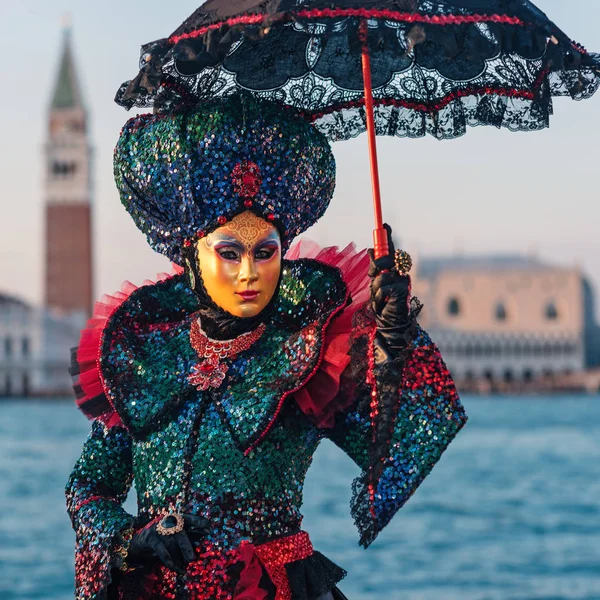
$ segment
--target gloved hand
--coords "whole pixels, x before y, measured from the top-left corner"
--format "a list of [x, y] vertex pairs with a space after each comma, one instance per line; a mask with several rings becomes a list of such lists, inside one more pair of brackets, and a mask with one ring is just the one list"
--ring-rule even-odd
[[376, 365], [381, 365], [401, 356], [407, 344], [404, 335], [411, 324], [409, 317], [409, 297], [410, 279], [409, 275], [401, 275], [395, 269], [395, 250], [391, 234], [391, 227], [385, 223], [384, 227], [388, 233], [388, 240], [389, 254], [378, 259], [374, 258], [373, 250], [369, 250], [371, 261], [369, 272], [371, 279], [371, 305], [375, 318], [377, 330], [374, 342], [374, 356]]
[[157, 528], [158, 523], [154, 522], [136, 533], [132, 538], [127, 555], [127, 564], [131, 567], [137, 567], [149, 565], [159, 560], [168, 568], [179, 573], [184, 571], [185, 566], [194, 559], [194, 550], [190, 538], [198, 537], [206, 532], [209, 522], [202, 517], [188, 514], [183, 514], [184, 530], [171, 535], [162, 535], [158, 533]]

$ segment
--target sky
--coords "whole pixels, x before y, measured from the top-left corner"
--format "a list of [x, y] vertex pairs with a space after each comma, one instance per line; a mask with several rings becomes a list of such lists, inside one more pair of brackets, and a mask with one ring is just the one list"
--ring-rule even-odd
[[[89, 110], [94, 157], [94, 209], [95, 297], [117, 290], [125, 279], [137, 284], [169, 268], [167, 259], [151, 251], [120, 204], [112, 176], [112, 151], [122, 125], [130, 115], [112, 101], [119, 84], [137, 75], [140, 44], [167, 36], [198, 6], [197, 1], [107, 0], [92, 3], [87, 0], [0, 0], [1, 113], [0, 152], [0, 292], [15, 294], [37, 304], [43, 296], [44, 148], [48, 107], [57, 71], [62, 39], [61, 15], [71, 13], [74, 49], [86, 104]], [[558, 98], [550, 130], [533, 133], [517, 133], [477, 127], [458, 140], [378, 138], [384, 219], [390, 223], [403, 248], [416, 256], [459, 254], [505, 253], [534, 255], [551, 263], [579, 266], [600, 292], [600, 205], [598, 201], [598, 148], [600, 137], [600, 95], [581, 103]], [[354, 140], [333, 144], [339, 172], [336, 193], [327, 214], [307, 235], [323, 244], [345, 245], [353, 240], [360, 248], [371, 244], [372, 215], [367, 140], [364, 135]], [[591, 50], [600, 52], [600, 2], [594, 0], [537, 0], [537, 4], [570, 36]]]

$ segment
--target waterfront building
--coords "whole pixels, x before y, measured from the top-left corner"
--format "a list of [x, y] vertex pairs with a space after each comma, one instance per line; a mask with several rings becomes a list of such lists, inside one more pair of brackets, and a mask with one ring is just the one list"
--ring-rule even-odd
[[70, 377], [67, 371], [69, 364], [69, 348], [76, 343], [83, 323], [79, 314], [57, 315], [43, 308], [35, 307], [14, 296], [0, 294], [0, 396], [58, 395], [70, 392]]
[[42, 348], [41, 331], [35, 310], [25, 302], [15, 297], [0, 294], [0, 395], [4, 396], [19, 395], [28, 395], [30, 391], [38, 385], [41, 374], [37, 368], [38, 358]]
[[457, 380], [465, 382], [486, 379], [491, 383], [531, 382], [537, 379], [576, 372], [599, 364], [597, 346], [598, 330], [594, 317], [594, 302], [591, 286], [578, 268], [554, 266], [534, 258], [515, 256], [425, 258], [417, 262], [412, 288], [425, 306], [420, 320], [440, 348], [451, 371]]

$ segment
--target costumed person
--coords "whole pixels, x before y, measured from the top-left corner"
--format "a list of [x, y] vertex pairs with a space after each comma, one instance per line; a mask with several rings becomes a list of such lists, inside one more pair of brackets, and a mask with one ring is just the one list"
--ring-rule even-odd
[[[362, 472], [353, 484], [351, 511], [366, 548], [417, 488], [466, 421], [453, 381], [435, 345], [415, 321], [421, 306], [410, 295], [409, 257], [400, 252], [375, 260], [366, 253], [289, 244], [324, 214], [334, 192], [335, 162], [326, 138], [293, 110], [239, 95], [177, 114], [136, 116], [125, 125], [115, 152], [115, 176], [123, 204], [152, 247], [178, 265], [176, 274], [103, 298], [73, 354], [73, 373], [79, 407], [94, 423], [67, 485], [67, 506], [76, 534], [76, 595], [78, 599], [307, 600], [346, 598], [337, 586], [346, 572], [313, 548], [300, 514], [304, 479], [320, 440], [328, 437], [354, 460]], [[134, 481], [139, 513], [129, 515], [122, 506]]]

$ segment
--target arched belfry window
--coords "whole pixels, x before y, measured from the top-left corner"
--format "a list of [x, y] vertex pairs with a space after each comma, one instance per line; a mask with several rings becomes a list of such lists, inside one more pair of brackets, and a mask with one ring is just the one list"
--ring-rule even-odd
[[558, 320], [559, 316], [558, 308], [553, 300], [547, 303], [545, 310], [545, 316], [547, 320], [554, 321]]
[[69, 176], [74, 174], [77, 170], [77, 164], [74, 162], [65, 162], [55, 161], [52, 165], [52, 173], [56, 176]]
[[503, 302], [499, 302], [496, 306], [495, 311], [495, 317], [497, 321], [506, 321], [508, 317], [508, 315], [506, 307]]
[[448, 301], [447, 307], [447, 311], [449, 315], [455, 317], [461, 314], [461, 305], [459, 299], [455, 297], [451, 297]]

